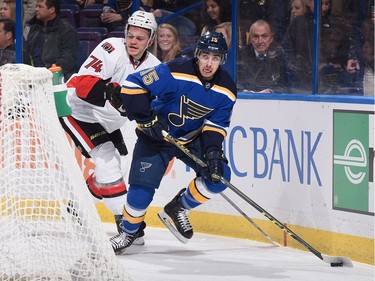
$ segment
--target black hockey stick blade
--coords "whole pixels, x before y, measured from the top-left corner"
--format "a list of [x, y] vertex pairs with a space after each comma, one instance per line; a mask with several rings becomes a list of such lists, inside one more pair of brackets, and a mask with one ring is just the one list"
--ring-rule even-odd
[[333, 267], [340, 267], [344, 266], [349, 267], [354, 267], [351, 261], [348, 257], [344, 257], [332, 256], [324, 255], [314, 248], [299, 236], [263, 208], [260, 206], [232, 184], [222, 177], [218, 177], [219, 180], [240, 197], [256, 209], [285, 232], [306, 248], [312, 253], [316, 256], [323, 261], [329, 263]]
[[[248, 203], [261, 213], [285, 232], [306, 248], [312, 253], [324, 262], [329, 263], [333, 267], [340, 267], [344, 266], [349, 267], [353, 267], [352, 261], [348, 257], [344, 257], [332, 256], [324, 255], [310, 245], [304, 240], [295, 233], [276, 218], [255, 202], [247, 196], [241, 191], [236, 187], [221, 176], [215, 177], [226, 185], [230, 189], [245, 201]], [[206, 164], [200, 159], [192, 153], [191, 153], [189, 149], [183, 145], [179, 143], [171, 136], [167, 132], [163, 132], [164, 137], [178, 148], [199, 165], [202, 167], [206, 167]]]
[[349, 267], [353, 267], [353, 263], [352, 262], [348, 257], [340, 256], [331, 256], [323, 254], [322, 255], [322, 260], [327, 263], [328, 263], [333, 267], [343, 267], [341, 266]]

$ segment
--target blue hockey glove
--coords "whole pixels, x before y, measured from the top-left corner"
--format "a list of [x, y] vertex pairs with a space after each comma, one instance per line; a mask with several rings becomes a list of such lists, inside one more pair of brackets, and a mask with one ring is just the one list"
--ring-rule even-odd
[[204, 171], [205, 175], [212, 183], [216, 184], [220, 183], [220, 179], [219, 178], [223, 176], [224, 170], [224, 164], [222, 163], [227, 162], [227, 161], [224, 154], [222, 150], [213, 150], [204, 155], [204, 159], [206, 160], [207, 166], [206, 170]]
[[121, 86], [117, 83], [109, 83], [107, 86], [105, 94], [105, 99], [109, 100], [109, 101], [111, 104], [121, 115], [122, 116], [126, 117], [127, 116], [126, 111], [120, 96], [121, 88]]
[[163, 118], [154, 112], [154, 114], [149, 118], [145, 120], [139, 121], [137, 122], [142, 132], [151, 137], [157, 139], [164, 139], [164, 137], [162, 133], [162, 131], [164, 131], [168, 132], [169, 129], [167, 124], [164, 122]]

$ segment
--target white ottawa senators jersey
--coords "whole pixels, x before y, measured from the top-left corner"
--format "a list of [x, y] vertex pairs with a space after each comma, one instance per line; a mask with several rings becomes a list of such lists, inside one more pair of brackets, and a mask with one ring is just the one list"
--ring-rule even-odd
[[99, 123], [110, 133], [117, 129], [121, 128], [126, 122], [126, 117], [122, 117], [119, 113], [109, 102], [104, 99], [104, 93], [107, 83], [117, 83], [121, 85], [128, 75], [144, 69], [158, 65], [160, 62], [155, 56], [146, 51], [140, 61], [136, 61], [129, 57], [126, 50], [124, 38], [109, 38], [102, 41], [93, 51], [82, 65], [78, 73], [72, 76], [67, 83], [69, 103], [72, 109], [72, 116], [78, 120], [90, 123]]

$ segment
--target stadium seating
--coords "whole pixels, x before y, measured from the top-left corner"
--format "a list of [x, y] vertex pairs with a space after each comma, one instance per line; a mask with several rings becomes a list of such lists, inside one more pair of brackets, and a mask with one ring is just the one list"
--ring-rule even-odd
[[79, 41], [79, 50], [78, 63], [79, 68], [87, 58], [91, 52], [90, 51], [90, 43], [91, 42], [82, 40], [83, 41]]
[[60, 17], [64, 19], [68, 22], [75, 28], [77, 28], [78, 24], [76, 20], [76, 17], [74, 11], [70, 9], [60, 9]]
[[119, 31], [115, 30], [110, 32], [109, 31], [108, 37], [113, 37], [124, 38], [125, 36], [124, 30]]
[[[78, 27], [77, 29], [77, 33], [99, 33], [101, 36], [101, 40], [105, 39], [108, 35], [108, 31], [107, 28], [103, 27]], [[95, 34], [94, 37], [96, 36]]]
[[100, 27], [101, 25], [100, 16], [102, 12], [102, 9], [96, 9], [98, 8], [93, 9], [89, 9], [85, 8], [86, 9], [82, 9], [79, 14], [80, 22], [80, 26], [83, 27]]

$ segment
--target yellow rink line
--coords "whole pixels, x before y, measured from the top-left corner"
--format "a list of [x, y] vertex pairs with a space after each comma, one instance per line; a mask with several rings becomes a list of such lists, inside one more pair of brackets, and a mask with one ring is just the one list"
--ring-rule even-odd
[[[288, 225], [288, 227], [309, 244], [323, 254], [338, 256], [346, 256], [355, 261], [372, 265], [375, 265], [374, 260], [374, 239], [365, 238], [356, 236], [293, 225]], [[269, 241], [253, 226], [244, 218], [241, 216], [225, 215], [198, 211], [191, 211], [190, 220], [196, 232], [246, 239], [269, 243]], [[253, 219], [255, 223], [271, 237], [275, 241], [282, 245], [286, 245], [289, 247], [307, 251], [307, 249], [288, 235], [284, 235], [284, 232], [272, 222], [268, 220]], [[149, 207], [146, 216], [146, 222], [148, 226], [157, 227], [165, 227], [158, 218], [157, 213], [162, 209], [155, 207]], [[96, 207], [103, 222], [114, 222], [113, 214], [101, 203]]]

